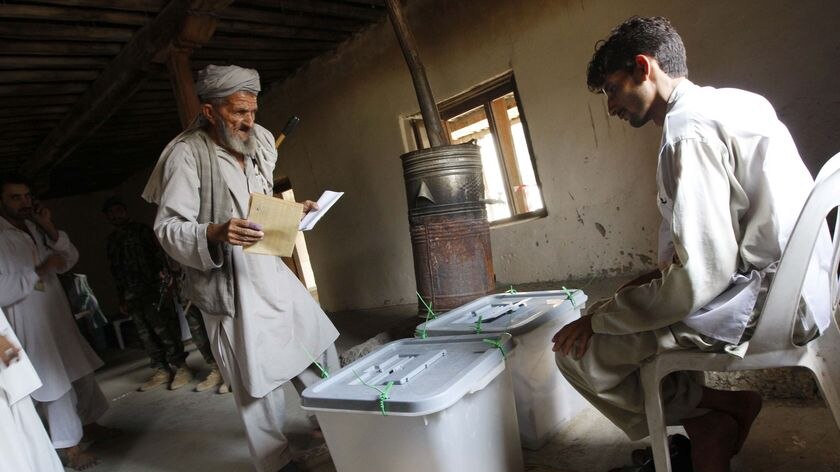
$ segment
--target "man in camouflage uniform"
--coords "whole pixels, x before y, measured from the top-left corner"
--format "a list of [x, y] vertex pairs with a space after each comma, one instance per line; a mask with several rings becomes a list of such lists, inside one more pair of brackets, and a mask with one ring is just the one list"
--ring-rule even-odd
[[171, 390], [181, 388], [192, 380], [193, 374], [186, 364], [187, 355], [182, 342], [179, 322], [171, 297], [166, 292], [170, 290], [171, 278], [168, 274], [165, 255], [159, 245], [152, 230], [149, 226], [128, 219], [126, 206], [120, 199], [113, 197], [105, 202], [102, 211], [115, 229], [109, 236], [107, 242], [107, 255], [116, 286], [121, 310], [132, 318], [155, 372], [138, 390], [146, 391], [167, 383]]

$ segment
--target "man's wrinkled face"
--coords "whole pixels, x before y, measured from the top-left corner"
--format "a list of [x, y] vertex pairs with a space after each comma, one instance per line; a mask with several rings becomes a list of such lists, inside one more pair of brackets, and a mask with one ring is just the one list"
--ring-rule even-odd
[[621, 119], [629, 122], [631, 126], [638, 128], [650, 121], [649, 113], [651, 108], [652, 98], [642, 83], [637, 80], [632, 73], [625, 70], [619, 70], [606, 76], [602, 91], [606, 95], [609, 114], [617, 116]]
[[114, 226], [119, 226], [123, 225], [129, 221], [126, 208], [124, 206], [117, 204], [110, 206], [105, 212], [105, 215], [110, 224]]
[[21, 220], [30, 218], [33, 214], [33, 205], [32, 198], [29, 187], [25, 184], [8, 183], [4, 185], [0, 194], [0, 209], [2, 209], [3, 215], [12, 219]]
[[253, 135], [253, 130], [257, 108], [257, 97], [251, 93], [239, 91], [231, 95], [219, 106], [213, 108], [213, 116], [218, 137], [223, 146], [241, 154], [250, 154], [256, 149], [256, 142]]

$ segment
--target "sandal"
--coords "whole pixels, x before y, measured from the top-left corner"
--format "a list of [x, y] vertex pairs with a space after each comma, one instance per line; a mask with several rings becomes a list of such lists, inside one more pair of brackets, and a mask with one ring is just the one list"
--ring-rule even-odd
[[[669, 451], [671, 462], [672, 472], [693, 472], [693, 465], [691, 459], [691, 444], [689, 439], [685, 436], [681, 434], [676, 434], [668, 437]], [[652, 450], [651, 446], [646, 448], [634, 450], [631, 455], [633, 465], [612, 469], [608, 472], [655, 472]]]

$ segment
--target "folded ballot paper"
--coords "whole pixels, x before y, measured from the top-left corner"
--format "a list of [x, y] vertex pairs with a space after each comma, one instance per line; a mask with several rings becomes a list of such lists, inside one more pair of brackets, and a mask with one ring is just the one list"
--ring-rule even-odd
[[326, 190], [317, 201], [318, 210], [313, 210], [306, 214], [300, 222], [299, 229], [302, 231], [307, 231], [312, 229], [315, 225], [333, 205], [344, 193]]
[[249, 253], [288, 257], [292, 255], [298, 231], [306, 231], [312, 229], [335, 202], [342, 196], [344, 192], [325, 191], [317, 201], [320, 210], [312, 210], [301, 219], [303, 212], [303, 205], [295, 202], [260, 194], [251, 194], [250, 206], [248, 220], [261, 226], [265, 236], [262, 240], [243, 249]]

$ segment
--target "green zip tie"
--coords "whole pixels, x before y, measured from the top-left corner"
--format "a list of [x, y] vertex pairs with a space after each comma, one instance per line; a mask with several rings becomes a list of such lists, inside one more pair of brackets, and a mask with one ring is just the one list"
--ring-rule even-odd
[[574, 300], [574, 297], [571, 291], [564, 286], [562, 286], [562, 290], [566, 293], [567, 298], [571, 303], [573, 307], [573, 308], [577, 308], [577, 306]]
[[430, 318], [434, 320], [437, 316], [430, 305], [426, 303], [422, 296], [416, 291], [417, 296], [426, 308], [426, 315], [422, 330], [415, 330], [415, 337], [419, 337], [421, 339], [427, 339], [428, 336], [426, 332], [427, 328], [427, 324]]
[[299, 340], [297, 340], [299, 345], [310, 359], [315, 366], [321, 371], [321, 378], [324, 379], [329, 378], [329, 373], [327, 369], [319, 363], [303, 345]]
[[506, 291], [504, 292], [507, 294], [514, 294], [518, 293], [516, 289], [514, 289], [512, 285], [511, 285], [509, 289]]
[[479, 315], [478, 319], [475, 324], [475, 334], [481, 334], [482, 332], [482, 317], [483, 316]]
[[500, 341], [501, 338], [498, 339], [500, 340], [482, 339], [482, 341], [500, 350], [502, 354], [504, 359], [506, 359], [507, 354], [501, 342]]
[[390, 397], [390, 391], [394, 385], [394, 381], [389, 381], [383, 389], [377, 387], [369, 384], [364, 381], [358, 374], [355, 370], [352, 370], [354, 374], [361, 383], [366, 386], [375, 390], [379, 393], [379, 401], [380, 409], [384, 417], [388, 415], [386, 410], [385, 403]]
[[427, 313], [426, 317], [427, 321], [430, 316], [433, 320], [437, 318], [437, 315], [433, 310], [430, 304], [427, 304], [423, 297], [418, 293], [420, 292], [416, 292], [416, 293], [418, 297], [425, 307], [427, 311]]

